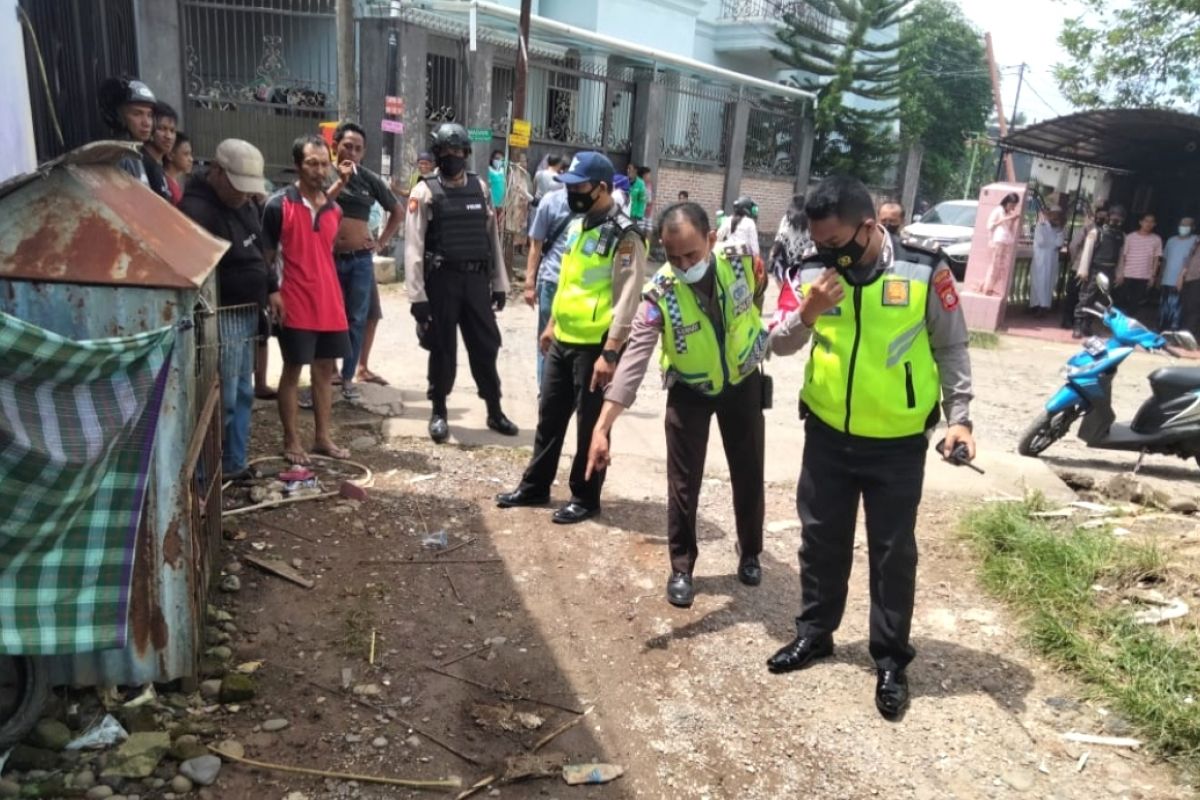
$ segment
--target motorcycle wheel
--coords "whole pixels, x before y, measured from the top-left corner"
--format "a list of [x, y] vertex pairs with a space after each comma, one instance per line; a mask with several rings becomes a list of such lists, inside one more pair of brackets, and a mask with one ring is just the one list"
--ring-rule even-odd
[[18, 656], [0, 656], [0, 753], [24, 739], [33, 728], [41, 716], [49, 693], [49, 676], [36, 659]]
[[1052, 415], [1044, 410], [1026, 430], [1022, 436], [1018, 445], [1018, 453], [1024, 456], [1037, 457], [1053, 444], [1066, 435], [1079, 413], [1076, 409], [1067, 409]]

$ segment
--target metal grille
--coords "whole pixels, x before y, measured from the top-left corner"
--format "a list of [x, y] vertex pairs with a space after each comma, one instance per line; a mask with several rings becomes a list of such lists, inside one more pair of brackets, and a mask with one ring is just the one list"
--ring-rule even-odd
[[490, 122], [494, 135], [501, 137], [507, 137], [509, 130], [509, 115], [508, 104], [512, 99], [515, 89], [516, 72], [515, 67], [500, 66], [493, 66], [492, 75], [491, 116]]
[[262, 150], [269, 169], [276, 175], [292, 168], [291, 144], [298, 135], [316, 132], [318, 122], [337, 118], [337, 73], [335, 0], [257, 0], [252, 4], [239, 0], [181, 0], [182, 54], [187, 98], [186, 123], [198, 157], [211, 157], [219, 141], [229, 137], [246, 139]]
[[732, 115], [731, 110], [737, 99], [736, 93], [726, 88], [708, 86], [698, 79], [673, 76], [665, 89], [666, 101], [662, 141], [662, 156], [669, 159], [700, 164], [725, 166], [728, 150], [728, 130]]
[[461, 106], [461, 91], [458, 58], [434, 53], [429, 53], [427, 57], [427, 73], [425, 110], [427, 123], [432, 124], [458, 120]]
[[749, 172], [777, 175], [795, 175], [797, 161], [798, 139], [796, 133], [798, 114], [781, 106], [752, 106], [748, 118], [744, 169]]
[[[137, 53], [132, 0], [20, 0], [20, 7], [26, 14], [33, 33], [23, 26], [24, 48], [38, 161], [47, 161], [83, 144], [111, 135], [101, 121], [96, 91], [100, 82], [107, 76], [133, 76], [137, 74]], [[44, 83], [42, 76], [43, 66], [47, 75]]]
[[791, 15], [799, 18], [823, 31], [827, 32], [831, 29], [830, 18], [821, 12], [806, 0], [722, 0], [720, 17], [727, 20], [740, 21], [783, 21], [785, 15]]

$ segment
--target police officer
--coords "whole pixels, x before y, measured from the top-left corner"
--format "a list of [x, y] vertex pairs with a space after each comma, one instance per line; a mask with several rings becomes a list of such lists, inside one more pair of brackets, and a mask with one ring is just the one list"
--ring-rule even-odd
[[771, 332], [771, 350], [778, 355], [792, 354], [813, 338], [800, 404], [805, 424], [805, 444], [796, 500], [803, 531], [800, 553], [802, 599], [796, 638], [768, 659], [771, 672], [793, 671], [833, 652], [833, 636], [844, 610], [860, 498], [865, 510], [871, 579], [870, 653], [877, 666], [876, 707], [888, 719], [901, 717], [910, 699], [905, 671], [914, 654], [909, 638], [914, 599], [917, 552], [914, 530], [921, 497], [928, 436], [939, 419], [939, 396], [948, 421], [943, 453], [950, 456], [960, 444], [973, 459], [975, 447], [969, 413], [971, 386], [967, 330], [950, 268], [936, 253], [908, 245], [904, 261], [897, 258], [890, 238], [874, 218], [870, 194], [860, 181], [834, 175], [822, 182], [808, 198], [806, 209], [817, 254], [801, 272], [803, 302]]
[[446, 400], [454, 385], [457, 366], [457, 331], [460, 327], [479, 394], [487, 404], [487, 427], [501, 434], [515, 437], [519, 429], [502, 411], [497, 359], [501, 338], [494, 314], [504, 308], [509, 287], [488, 187], [479, 176], [465, 169], [472, 148], [467, 130], [460, 124], [442, 123], [433, 132], [431, 150], [437, 161], [438, 173], [419, 182], [410, 194], [406, 227], [406, 279], [413, 317], [417, 320], [422, 345], [429, 349], [427, 396], [433, 405], [428, 431], [434, 442], [443, 444], [449, 437]]
[[637, 226], [613, 200], [614, 167], [609, 159], [600, 152], [577, 153], [567, 171], [555, 178], [565, 185], [570, 212], [581, 215], [567, 226], [567, 245], [549, 319], [539, 343], [546, 356], [539, 400], [539, 417], [533, 456], [516, 490], [497, 495], [496, 504], [502, 508], [548, 504], [568, 424], [576, 412], [577, 447], [570, 475], [571, 500], [552, 515], [553, 523], [574, 524], [598, 514], [605, 471], [599, 468], [587, 474], [588, 447], [604, 401], [604, 390], [612, 379], [636, 313], [646, 257], [645, 243]]
[[732, 482], [739, 555], [738, 578], [744, 585], [757, 586], [761, 581], [760, 557], [764, 511], [764, 378], [758, 366], [766, 352], [767, 336], [760, 309], [767, 281], [754, 270], [753, 257], [745, 246], [731, 243], [718, 245], [703, 208], [687, 201], [666, 209], [660, 223], [660, 235], [668, 261], [643, 288], [644, 301], [634, 320], [631, 337], [611, 385], [592, 439], [587, 470], [603, 469], [609, 464], [609, 433], [618, 415], [631, 405], [661, 335], [662, 367], [669, 387], [666, 416], [668, 488], [668, 540], [671, 568], [666, 597], [673, 606], [690, 607], [695, 599], [692, 575], [697, 556], [696, 519], [711, 420], [716, 415]]
[[[1092, 316], [1085, 310], [1093, 307], [1101, 294], [1096, 282], [1097, 275], [1104, 274], [1111, 284], [1115, 283], [1117, 267], [1125, 242], [1125, 235], [1122, 229], [1125, 214], [1123, 206], [1113, 206], [1108, 210], [1106, 223], [1100, 221], [1101, 211], [1097, 215], [1097, 225], [1090, 250], [1090, 260], [1086, 244], [1078, 270], [1079, 279], [1085, 282], [1079, 294], [1079, 301], [1075, 309], [1074, 338], [1090, 335]], [[1086, 258], [1087, 264], [1082, 263]]]

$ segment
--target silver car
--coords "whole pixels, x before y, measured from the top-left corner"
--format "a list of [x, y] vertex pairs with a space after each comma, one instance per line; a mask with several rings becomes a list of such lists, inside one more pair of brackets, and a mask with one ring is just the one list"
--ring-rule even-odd
[[954, 200], [939, 203], [927, 212], [917, 221], [903, 229], [902, 236], [905, 240], [911, 240], [922, 246], [931, 248], [940, 247], [947, 257], [956, 279], [961, 282], [964, 278], [978, 211], [979, 202], [975, 200]]

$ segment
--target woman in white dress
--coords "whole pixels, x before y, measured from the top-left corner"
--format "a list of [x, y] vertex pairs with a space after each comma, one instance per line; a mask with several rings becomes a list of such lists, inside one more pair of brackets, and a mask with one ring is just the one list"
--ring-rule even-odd
[[1052, 304], [1054, 288], [1059, 274], [1059, 255], [1063, 244], [1062, 213], [1058, 210], [1052, 210], [1040, 218], [1034, 232], [1033, 253], [1031, 268], [1030, 309], [1038, 316], [1049, 311]]
[[990, 296], [995, 296], [1008, 290], [1008, 274], [1013, 262], [1013, 256], [1020, 217], [1020, 197], [1015, 193], [1009, 193], [991, 213], [988, 220], [988, 228], [991, 246], [991, 260], [982, 285], [975, 287], [977, 291]]

